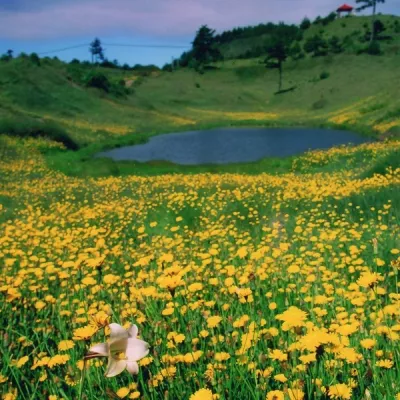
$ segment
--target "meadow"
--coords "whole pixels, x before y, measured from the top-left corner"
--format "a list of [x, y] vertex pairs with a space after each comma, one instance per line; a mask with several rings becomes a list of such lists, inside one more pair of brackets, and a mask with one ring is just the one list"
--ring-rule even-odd
[[[400, 17], [380, 15], [387, 37], [380, 40], [381, 55], [365, 54], [369, 17], [340, 18], [327, 24], [313, 22], [298, 44], [317, 34], [329, 41], [336, 35], [344, 47], [340, 54], [335, 51], [323, 56], [290, 57], [283, 65], [284, 91], [277, 94], [278, 71], [265, 68], [264, 57], [247, 58], [242, 55], [265, 42], [266, 37], [257, 34], [225, 42], [219, 47], [226, 60], [214, 63], [198, 73], [192, 68], [144, 71], [115, 68], [22, 55], [0, 61], [0, 350], [0, 394], [2, 400], [120, 399], [247, 400], [400, 400], [400, 95]], [[92, 157], [98, 152], [114, 147], [145, 142], [149, 137], [162, 133], [230, 126], [319, 127], [351, 130], [378, 140], [355, 147], [344, 146], [285, 158], [269, 158], [246, 164], [182, 166], [160, 161], [146, 163], [120, 162]], [[104, 74], [111, 90], [88, 87], [84, 80], [92, 73]]]
[[[0, 136], [0, 257], [3, 266], [0, 278], [1, 318], [0, 337], [3, 361], [0, 367], [0, 390], [3, 399], [217, 399], [366, 399], [400, 399], [400, 287], [399, 200], [400, 168], [391, 166], [398, 159], [400, 141], [386, 141], [313, 152], [286, 160], [287, 167], [256, 174], [223, 173], [170, 174], [91, 177], [66, 175], [53, 168], [44, 152], [63, 152], [62, 145], [45, 139]], [[139, 361], [138, 376], [124, 372], [106, 379], [107, 358], [84, 358], [91, 347], [108, 339], [111, 323], [138, 327], [140, 338], [149, 344], [149, 353]]]

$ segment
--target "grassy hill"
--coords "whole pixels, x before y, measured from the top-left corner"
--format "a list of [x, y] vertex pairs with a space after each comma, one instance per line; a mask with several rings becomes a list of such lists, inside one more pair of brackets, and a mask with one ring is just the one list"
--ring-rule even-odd
[[[39, 135], [50, 136], [58, 140], [66, 137], [77, 147], [92, 145], [93, 151], [104, 147], [138, 142], [153, 134], [197, 128], [235, 125], [300, 126], [332, 126], [359, 131], [371, 135], [384, 135], [400, 131], [400, 53], [395, 51], [398, 38], [393, 32], [400, 18], [389, 16], [380, 16], [393, 36], [392, 40], [384, 41], [385, 51], [379, 56], [346, 52], [322, 57], [307, 56], [299, 60], [289, 59], [284, 66], [284, 89], [294, 89], [277, 95], [278, 71], [265, 68], [262, 58], [228, 60], [217, 64], [212, 69], [200, 74], [189, 68], [182, 68], [172, 72], [158, 71], [144, 73], [81, 65], [66, 64], [54, 59], [42, 59], [39, 63], [28, 57], [20, 57], [7, 62], [0, 62], [0, 133]], [[325, 35], [342, 32], [344, 38], [370, 21], [367, 17], [351, 17], [337, 20], [325, 26], [314, 24], [305, 32], [303, 41], [323, 29]], [[88, 87], [85, 83], [90, 74], [104, 74], [108, 79], [110, 88], [106, 91]]]
[[[349, 17], [339, 18], [326, 24], [323, 19], [319, 22], [315, 22], [307, 29], [303, 30], [299, 36], [299, 43], [302, 48], [306, 40], [315, 35], [321, 35], [326, 41], [335, 36], [344, 42], [344, 51], [348, 53], [360, 52], [366, 46], [366, 33], [370, 28], [371, 19], [367, 16], [347, 16]], [[264, 47], [271, 37], [269, 33], [257, 34], [246, 33], [245, 27], [242, 36], [228, 42], [219, 44], [219, 48], [225, 59], [248, 58], [247, 54], [251, 54], [258, 49]], [[383, 23], [385, 30], [382, 34], [383, 39], [380, 43], [384, 51], [390, 54], [395, 54], [400, 52], [400, 17], [392, 15], [378, 15], [377, 18]], [[391, 37], [391, 40], [384, 40], [385, 37]]]

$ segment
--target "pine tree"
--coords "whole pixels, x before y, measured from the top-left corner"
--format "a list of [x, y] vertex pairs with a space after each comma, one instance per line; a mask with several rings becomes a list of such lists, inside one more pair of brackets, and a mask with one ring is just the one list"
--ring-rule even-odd
[[102, 47], [100, 39], [96, 38], [95, 38], [93, 42], [90, 45], [90, 46], [89, 50], [92, 55], [92, 62], [93, 64], [95, 59], [97, 63], [99, 60], [104, 61], [105, 57], [104, 56], [104, 51]]
[[199, 65], [203, 65], [209, 62], [217, 61], [221, 58], [221, 54], [216, 47], [214, 35], [215, 35], [215, 30], [210, 29], [207, 25], [203, 25], [197, 32], [194, 40], [192, 44], [192, 55], [195, 60]]
[[288, 46], [283, 41], [276, 37], [272, 42], [267, 48], [267, 58], [265, 59], [265, 63], [267, 68], [277, 68], [279, 71], [279, 91], [283, 90], [282, 89], [283, 71], [283, 65], [284, 61], [288, 58], [289, 52]]
[[363, 4], [361, 6], [357, 8], [357, 11], [362, 11], [369, 8], [372, 8], [371, 32], [370, 41], [370, 45], [375, 39], [375, 32], [374, 27], [376, 15], [376, 10], [378, 2], [379, 3], [385, 3], [385, 0], [356, 0], [356, 4], [357, 3]]

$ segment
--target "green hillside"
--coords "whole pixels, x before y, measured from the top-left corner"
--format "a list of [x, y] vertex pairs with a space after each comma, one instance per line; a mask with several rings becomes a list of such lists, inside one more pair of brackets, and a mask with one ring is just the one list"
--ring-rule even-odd
[[[339, 38], [344, 44], [344, 51], [348, 53], [353, 53], [361, 51], [365, 45], [366, 41], [365, 37], [370, 28], [371, 19], [367, 16], [350, 16], [335, 19], [334, 21], [326, 22], [322, 19], [311, 24], [310, 28], [301, 30], [297, 39], [302, 48], [306, 40], [315, 35], [320, 35], [327, 40], [335, 36]], [[246, 58], [257, 52], [267, 44], [272, 35], [268, 33], [258, 33], [269, 29], [268, 24], [255, 27], [243, 28], [243, 32], [237, 33], [233, 31], [232, 36], [238, 36], [238, 38], [220, 44], [219, 48], [225, 59]], [[384, 50], [391, 54], [399, 52], [400, 40], [400, 17], [392, 15], [378, 15], [377, 19], [381, 21], [385, 28], [380, 43]]]
[[[399, 35], [394, 33], [400, 17], [380, 16], [392, 38], [382, 40], [383, 54], [378, 56], [346, 52], [319, 57], [306, 56], [297, 60], [290, 58], [284, 65], [284, 88], [288, 92], [277, 95], [278, 74], [276, 70], [266, 69], [263, 62], [264, 57], [241, 60], [227, 60], [218, 63], [202, 74], [190, 68], [181, 68], [172, 72], [163, 71], [141, 72], [84, 65], [66, 64], [58, 60], [45, 58], [39, 61], [26, 56], [0, 62], [0, 133], [46, 135], [57, 138], [68, 136], [78, 147], [95, 143], [97, 147], [142, 141], [148, 135], [179, 130], [245, 124], [277, 126], [297, 125], [308, 126], [333, 126], [360, 131], [372, 135], [384, 135], [398, 132], [400, 128], [400, 70]], [[368, 17], [351, 17], [337, 20], [321, 28], [314, 24], [304, 33], [303, 41], [317, 33], [325, 35], [336, 34], [345, 37], [369, 22]], [[91, 76], [101, 74], [108, 78], [106, 91], [85, 85]]]

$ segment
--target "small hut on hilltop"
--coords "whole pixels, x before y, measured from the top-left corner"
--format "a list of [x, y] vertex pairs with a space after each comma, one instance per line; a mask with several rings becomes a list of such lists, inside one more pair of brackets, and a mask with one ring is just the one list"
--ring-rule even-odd
[[354, 9], [353, 7], [347, 4], [344, 4], [338, 8], [337, 11], [339, 17], [341, 17], [343, 15], [351, 15]]

